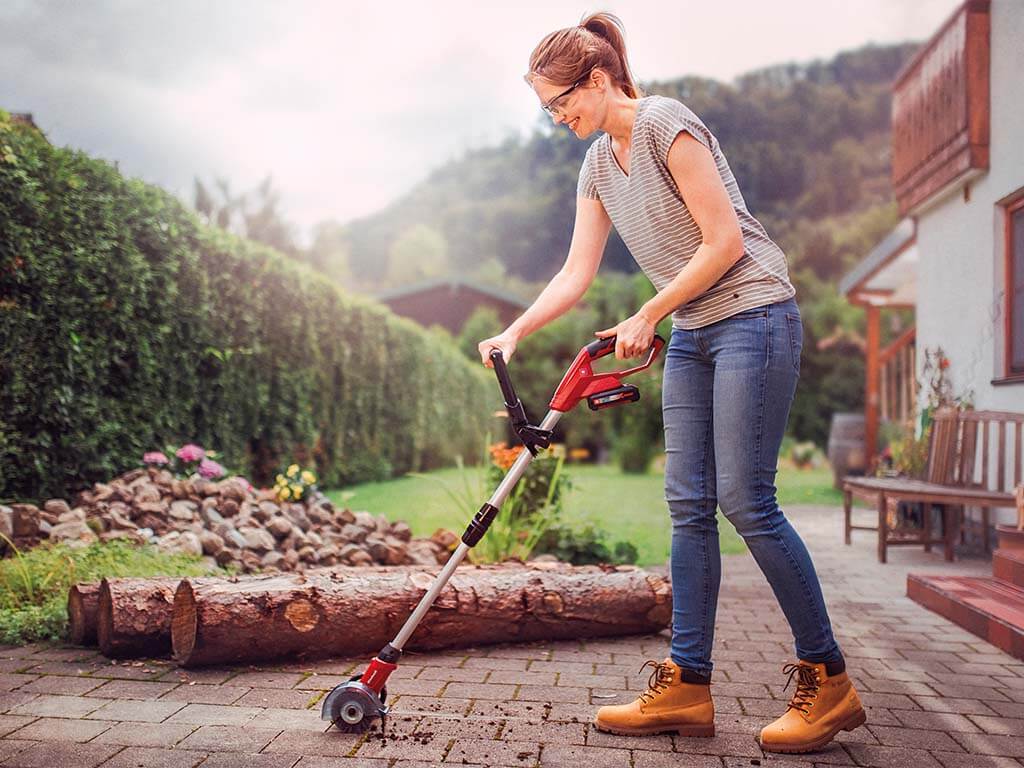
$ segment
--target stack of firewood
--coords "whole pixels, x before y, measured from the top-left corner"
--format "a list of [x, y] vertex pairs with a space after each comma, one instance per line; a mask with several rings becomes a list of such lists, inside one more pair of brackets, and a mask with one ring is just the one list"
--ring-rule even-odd
[[[78, 644], [98, 643], [102, 652], [113, 658], [172, 655], [184, 666], [357, 655], [375, 652], [393, 638], [431, 583], [438, 568], [399, 565], [395, 567], [316, 569], [301, 573], [215, 578], [106, 579], [98, 583], [74, 585], [69, 594], [70, 637]], [[546, 562], [459, 566], [412, 638], [409, 649], [432, 649], [514, 641], [568, 639], [656, 632], [665, 628], [671, 618], [671, 591], [666, 579], [631, 566], [578, 566]]]

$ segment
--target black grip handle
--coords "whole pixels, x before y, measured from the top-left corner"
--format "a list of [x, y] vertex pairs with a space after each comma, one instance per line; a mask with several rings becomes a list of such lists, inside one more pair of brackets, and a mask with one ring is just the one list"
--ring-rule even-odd
[[514, 406], [518, 403], [518, 398], [514, 390], [503, 355], [502, 351], [496, 347], [490, 350], [489, 356], [494, 368], [506, 406]]
[[617, 340], [617, 336], [612, 336], [596, 340], [588, 344], [585, 348], [589, 355], [593, 359], [608, 353], [609, 351], [613, 351]]

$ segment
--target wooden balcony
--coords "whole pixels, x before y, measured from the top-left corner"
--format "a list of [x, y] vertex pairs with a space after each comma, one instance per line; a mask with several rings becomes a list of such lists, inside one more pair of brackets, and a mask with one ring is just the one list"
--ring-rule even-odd
[[966, 0], [898, 75], [893, 87], [892, 114], [893, 153], [892, 180], [901, 215], [914, 211], [934, 196], [968, 180], [989, 167], [989, 135], [990, 113], [989, 81], [990, 41], [990, 0]]

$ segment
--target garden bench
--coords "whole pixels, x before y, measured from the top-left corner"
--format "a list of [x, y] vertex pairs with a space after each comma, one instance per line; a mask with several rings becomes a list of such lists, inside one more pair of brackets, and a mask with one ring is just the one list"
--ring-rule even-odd
[[[952, 560], [955, 535], [960, 529], [964, 505], [982, 509], [984, 551], [989, 551], [989, 513], [991, 508], [1017, 507], [1017, 527], [1024, 530], [1024, 486], [1022, 482], [1022, 437], [1024, 433], [1024, 413], [960, 410], [950, 407], [936, 410], [929, 441], [927, 464], [922, 478], [848, 476], [843, 478], [845, 543], [851, 544], [851, 531], [857, 529], [878, 531], [878, 562], [886, 563], [888, 546], [923, 545], [928, 552], [933, 544], [943, 544], [945, 560]], [[917, 502], [923, 505], [922, 526], [919, 532], [895, 531], [889, 521], [899, 502]], [[874, 503], [878, 512], [878, 526], [852, 525], [852, 500], [854, 496]], [[942, 536], [934, 536], [931, 509], [936, 504], [942, 507]]]

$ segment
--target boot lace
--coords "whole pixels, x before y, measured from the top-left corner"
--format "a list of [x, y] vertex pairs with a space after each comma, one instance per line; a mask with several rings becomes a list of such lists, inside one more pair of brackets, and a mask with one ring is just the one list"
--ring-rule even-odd
[[797, 680], [797, 687], [787, 707], [796, 710], [807, 716], [820, 687], [820, 682], [816, 668], [803, 664], [787, 664], [783, 669], [783, 673], [790, 675], [783, 689], [785, 691], [796, 676]]
[[639, 698], [645, 703], [649, 703], [653, 700], [655, 696], [665, 691], [672, 681], [673, 677], [672, 669], [666, 663], [653, 660], [647, 660], [638, 672], [642, 672], [649, 666], [654, 667], [648, 681], [648, 689], [639, 694]]

